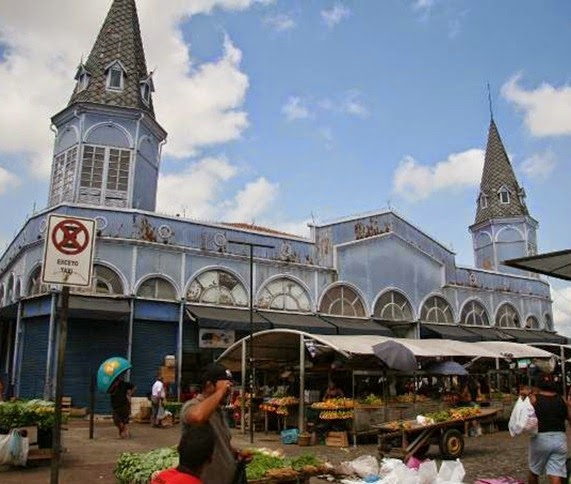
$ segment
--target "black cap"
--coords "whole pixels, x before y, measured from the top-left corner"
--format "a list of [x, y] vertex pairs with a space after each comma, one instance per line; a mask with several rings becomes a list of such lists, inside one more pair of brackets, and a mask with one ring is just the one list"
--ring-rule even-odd
[[232, 381], [233, 379], [232, 374], [227, 368], [222, 365], [218, 363], [211, 363], [205, 368], [203, 372], [203, 376], [202, 380], [204, 384], [208, 382], [215, 383], [220, 380], [225, 380]]

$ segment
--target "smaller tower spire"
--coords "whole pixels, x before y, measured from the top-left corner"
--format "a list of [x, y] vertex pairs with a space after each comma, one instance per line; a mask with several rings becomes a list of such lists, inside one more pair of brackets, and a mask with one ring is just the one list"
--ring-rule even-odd
[[493, 114], [493, 106], [492, 102], [490, 86], [489, 82], [487, 82], [488, 100], [489, 102], [490, 118], [493, 122], [494, 117]]

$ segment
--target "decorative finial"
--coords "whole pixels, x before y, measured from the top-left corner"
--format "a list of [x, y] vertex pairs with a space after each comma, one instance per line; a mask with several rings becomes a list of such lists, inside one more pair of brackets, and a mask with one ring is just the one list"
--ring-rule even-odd
[[488, 95], [489, 107], [491, 120], [493, 121], [494, 118], [493, 113], [493, 106], [491, 96], [491, 94], [490, 85], [488, 81], [487, 85]]

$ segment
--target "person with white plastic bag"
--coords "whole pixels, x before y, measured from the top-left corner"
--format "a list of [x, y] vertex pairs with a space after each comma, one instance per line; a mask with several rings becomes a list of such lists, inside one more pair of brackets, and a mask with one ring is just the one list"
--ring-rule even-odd
[[530, 438], [528, 459], [529, 467], [528, 484], [538, 484], [540, 475], [546, 473], [550, 484], [563, 484], [566, 476], [567, 442], [565, 420], [571, 422], [571, 413], [569, 409], [569, 402], [565, 402], [561, 396], [557, 393], [554, 384], [548, 381], [540, 381], [535, 392], [530, 395], [530, 401], [534, 408], [538, 424], [538, 432]]
[[529, 397], [530, 392], [528, 388], [524, 386], [520, 391], [520, 395], [513, 408], [508, 425], [508, 429], [512, 438], [523, 433], [537, 433], [537, 420], [534, 408]]

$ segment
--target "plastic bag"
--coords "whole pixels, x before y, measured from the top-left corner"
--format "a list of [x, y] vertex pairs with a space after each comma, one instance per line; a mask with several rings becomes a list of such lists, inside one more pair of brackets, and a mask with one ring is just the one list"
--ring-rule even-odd
[[438, 473], [437, 469], [436, 462], [432, 460], [426, 460], [419, 465], [418, 472], [419, 484], [433, 484], [437, 479]]
[[158, 409], [156, 418], [159, 422], [160, 421], [165, 418], [165, 409], [161, 404]]
[[358, 457], [350, 462], [351, 466], [353, 470], [359, 477], [363, 478], [367, 476], [374, 475], [376, 476], [379, 475], [379, 465], [377, 460], [374, 456], [370, 455], [364, 455], [359, 457]]
[[457, 460], [443, 461], [439, 470], [436, 483], [441, 484], [462, 484], [465, 474], [465, 470], [463, 465], [459, 459], [455, 459]]
[[29, 448], [29, 441], [28, 437], [22, 437], [18, 430], [13, 430], [11, 434], [11, 438], [9, 446], [9, 450], [11, 459], [11, 464], [17, 466], [25, 466], [27, 461], [28, 454]]
[[26, 437], [22, 437], [18, 430], [12, 430], [8, 435], [0, 435], [0, 465], [11, 465], [24, 466], [26, 465], [29, 448], [29, 439]]
[[537, 420], [534, 408], [527, 396], [524, 399], [518, 398], [511, 413], [508, 425], [509, 432], [512, 437], [519, 435], [525, 432], [533, 433], [537, 433]]

